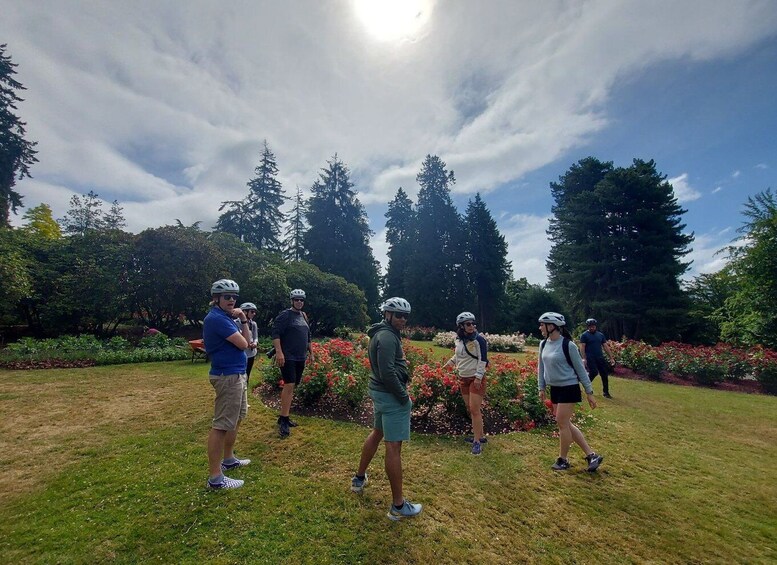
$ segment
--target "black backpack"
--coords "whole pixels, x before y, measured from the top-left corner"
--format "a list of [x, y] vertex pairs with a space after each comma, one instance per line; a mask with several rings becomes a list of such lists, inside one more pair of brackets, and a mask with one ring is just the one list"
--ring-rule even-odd
[[[570, 338], [566, 337], [562, 337], [562, 349], [566, 358], [568, 365], [574, 369], [573, 363], [571, 359], [569, 346]], [[544, 348], [547, 340], [542, 340], [540, 344], [540, 356]]]

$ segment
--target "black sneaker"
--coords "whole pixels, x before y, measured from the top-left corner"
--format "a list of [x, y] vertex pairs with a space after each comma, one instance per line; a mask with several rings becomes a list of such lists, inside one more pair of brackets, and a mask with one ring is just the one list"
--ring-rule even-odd
[[588, 461], [588, 466], [587, 471], [592, 472], [596, 471], [601, 464], [603, 460], [603, 456], [599, 455], [592, 453], [584, 458]]
[[612, 399], [612, 397], [609, 392], [605, 392], [604, 394], [603, 392], [603, 397], [608, 399]]
[[569, 469], [571, 465], [570, 464], [567, 459], [559, 457], [556, 461], [552, 466], [552, 470], [560, 471]]
[[290, 419], [287, 419], [288, 426], [291, 428], [297, 427], [298, 425], [299, 424]]
[[278, 429], [280, 438], [287, 438], [290, 434], [290, 428], [287, 420], [280, 418], [278, 420]]

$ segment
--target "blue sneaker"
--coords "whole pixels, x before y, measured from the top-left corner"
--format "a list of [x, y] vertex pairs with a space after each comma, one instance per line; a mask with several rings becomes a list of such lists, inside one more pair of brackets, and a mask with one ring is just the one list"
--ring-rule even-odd
[[398, 509], [392, 504], [387, 515], [388, 518], [393, 521], [399, 521], [402, 519], [416, 516], [422, 512], [422, 504], [414, 504], [406, 500], [404, 500], [402, 507]]
[[207, 488], [211, 490], [230, 489], [234, 489], [241, 488], [244, 484], [244, 480], [235, 480], [224, 476], [222, 481], [217, 483], [212, 483], [210, 480], [206, 481]]
[[584, 458], [587, 460], [588, 466], [587, 471], [592, 472], [596, 471], [603, 461], [604, 457], [595, 453], [592, 453]]
[[360, 479], [355, 475], [352, 479], [351, 490], [355, 493], [362, 494], [364, 486], [366, 486], [368, 482], [368, 478], [365, 472], [364, 478]]
[[472, 455], [478, 456], [482, 454], [482, 449], [481, 442], [477, 441], [473, 442], [471, 451]]
[[222, 461], [221, 465], [221, 469], [224, 471], [246, 466], [251, 463], [251, 459], [239, 459], [235, 458], [234, 462], [226, 463]]

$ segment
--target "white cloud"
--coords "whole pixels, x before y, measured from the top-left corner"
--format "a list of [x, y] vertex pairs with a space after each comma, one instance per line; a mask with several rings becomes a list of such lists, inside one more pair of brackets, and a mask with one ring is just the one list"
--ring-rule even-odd
[[741, 175], [741, 171], [740, 170], [736, 170], [731, 174], [731, 178], [735, 179], [739, 177]]
[[721, 191], [722, 189], [722, 187], [720, 186], [716, 186], [711, 192], [711, 194], [715, 194]]
[[769, 166], [765, 163], [757, 163], [759, 164], [755, 165], [755, 168], [763, 170], [765, 170], [769, 169]]
[[526, 214], [516, 214], [500, 220], [500, 229], [509, 247], [508, 258], [511, 262], [515, 278], [525, 277], [530, 283], [543, 285], [547, 283], [547, 274], [545, 262], [551, 247], [546, 231], [549, 225], [549, 217]]
[[683, 172], [680, 176], [668, 179], [668, 181], [673, 187], [675, 196], [680, 204], [681, 203], [697, 200], [702, 196], [701, 192], [691, 187], [688, 182], [688, 174]]
[[[36, 178], [17, 183], [28, 207], [48, 201], [58, 218], [65, 213], [69, 193], [95, 190], [103, 199], [122, 201], [131, 231], [175, 221], [214, 223], [219, 201], [243, 197], [265, 138], [276, 155], [283, 183], [290, 196], [297, 184], [306, 190], [335, 151], [359, 180], [359, 198], [365, 205], [387, 203], [401, 185], [414, 198], [418, 168], [426, 153], [438, 154], [457, 175], [457, 193], [487, 192], [559, 159], [608, 127], [607, 103], [613, 86], [666, 60], [706, 61], [739, 53], [777, 31], [777, 13], [770, 2], [653, 2], [519, 3], [512, 1], [427, 3], [431, 19], [401, 42], [376, 41], [359, 22], [349, 2], [267, 2], [215, 4], [203, 1], [91, 3], [70, 0], [48, 3], [4, 2], [0, 31], [26, 90], [20, 109], [30, 138], [39, 141], [39, 162], [31, 169]], [[517, 275], [544, 281], [544, 257], [549, 247], [533, 232], [524, 234], [535, 246], [527, 257], [525, 239], [511, 239], [511, 255]], [[539, 216], [526, 216], [504, 230], [528, 229]]]

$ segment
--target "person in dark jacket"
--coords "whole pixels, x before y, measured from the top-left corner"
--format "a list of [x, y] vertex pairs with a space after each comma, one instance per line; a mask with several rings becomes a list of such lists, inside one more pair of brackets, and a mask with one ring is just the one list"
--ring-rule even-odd
[[[580, 338], [581, 348], [581, 354], [587, 370], [589, 378], [592, 382], [599, 373], [600, 373], [603, 387], [603, 394], [604, 398], [611, 399], [608, 376], [610, 372], [610, 364], [614, 364], [613, 360], [614, 356], [607, 339], [605, 335], [597, 329], [598, 321], [593, 318], [589, 318], [586, 322], [587, 331], [582, 334]], [[604, 352], [610, 357], [610, 363], [605, 359]]]
[[405, 356], [402, 348], [400, 331], [405, 327], [411, 310], [410, 304], [403, 298], [396, 297], [387, 299], [381, 306], [383, 321], [370, 327], [368, 331], [371, 375], [368, 387], [374, 406], [374, 420], [373, 429], [363, 445], [359, 466], [351, 484], [351, 490], [360, 494], [367, 483], [366, 471], [382, 440], [385, 444], [385, 467], [392, 493], [393, 502], [388, 512], [388, 518], [395, 521], [418, 515], [422, 509], [422, 505], [412, 503], [403, 497], [403, 475], [401, 457], [402, 442], [410, 440], [410, 421], [412, 402], [407, 392], [407, 387], [410, 377]]
[[303, 289], [295, 289], [290, 292], [291, 307], [282, 311], [275, 319], [271, 332], [275, 354], [275, 361], [280, 369], [284, 384], [281, 395], [281, 409], [277, 424], [280, 437], [285, 438], [289, 436], [291, 427], [296, 427], [296, 423], [290, 420], [289, 416], [295, 386], [300, 384], [307, 358], [313, 361], [313, 355], [311, 343], [311, 334], [306, 315], [303, 311], [306, 295]]

